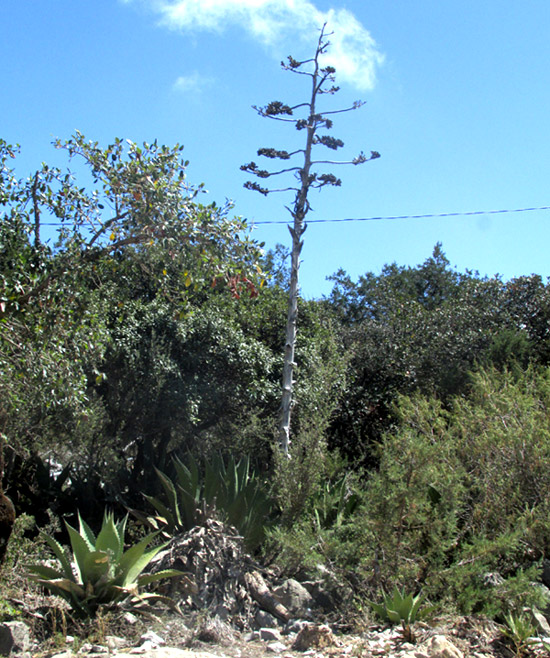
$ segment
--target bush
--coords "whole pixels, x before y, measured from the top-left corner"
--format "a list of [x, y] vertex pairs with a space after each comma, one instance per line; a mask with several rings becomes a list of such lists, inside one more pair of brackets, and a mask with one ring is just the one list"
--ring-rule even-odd
[[284, 455], [278, 447], [274, 447], [274, 472], [272, 480], [272, 492], [281, 512], [283, 525], [290, 527], [298, 520], [306, 508], [308, 502], [318, 491], [326, 470], [327, 450], [326, 440], [322, 431], [313, 425], [297, 433], [292, 439], [290, 449], [291, 459]]
[[342, 461], [337, 453], [328, 453], [324, 442], [315, 441], [315, 434], [298, 437], [302, 450], [289, 459], [276, 455], [278, 467], [273, 487], [276, 492], [283, 515], [283, 522], [269, 531], [266, 552], [269, 556], [275, 555], [278, 565], [289, 575], [300, 575], [308, 577], [319, 572], [319, 566], [338, 571], [341, 575], [352, 574], [361, 558], [364, 537], [360, 526], [356, 522], [362, 511], [362, 495], [357, 483], [358, 477], [347, 469], [347, 464]]
[[[495, 616], [518, 604], [541, 603], [532, 582], [537, 576], [536, 560], [544, 556], [550, 535], [549, 497], [550, 483], [550, 371], [529, 370], [521, 375], [482, 369], [472, 376], [470, 397], [456, 399], [448, 411], [436, 399], [417, 396], [400, 399], [397, 411], [398, 426], [395, 432], [386, 435], [380, 449], [380, 468], [366, 484], [366, 510], [363, 533], [368, 544], [363, 567], [373, 585], [378, 581], [385, 589], [396, 583], [410, 590], [424, 583], [428, 594], [441, 600], [452, 600], [462, 612], [483, 612]], [[499, 582], [491, 587], [486, 582], [488, 573], [497, 573]]]

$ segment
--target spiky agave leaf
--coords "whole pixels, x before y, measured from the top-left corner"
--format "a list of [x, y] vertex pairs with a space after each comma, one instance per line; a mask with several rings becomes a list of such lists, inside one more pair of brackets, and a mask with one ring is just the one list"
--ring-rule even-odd
[[138, 585], [141, 587], [162, 579], [176, 577], [184, 577], [189, 583], [193, 582], [188, 578], [188, 574], [182, 571], [174, 569], [166, 569], [150, 574], [141, 574], [138, 578]]
[[102, 527], [95, 542], [95, 550], [109, 553], [112, 557], [112, 562], [117, 563], [120, 559], [123, 553], [124, 547], [124, 538], [127, 519], [127, 515], [118, 523], [115, 522], [113, 513], [106, 513], [103, 522]]
[[94, 550], [95, 546], [96, 538], [94, 533], [91, 529], [89, 525], [83, 520], [79, 511], [78, 513], [79, 529], [79, 533], [82, 538], [86, 543], [90, 551]]
[[70, 579], [74, 579], [74, 572], [71, 563], [71, 558], [67, 550], [54, 538], [41, 531], [40, 536], [45, 540], [60, 563], [65, 577]]
[[94, 544], [90, 544], [89, 537], [86, 533], [82, 534], [67, 523], [65, 523], [69, 536], [73, 554], [76, 573], [76, 579], [83, 583], [87, 582], [86, 581], [84, 565], [87, 557], [95, 548], [95, 536], [94, 539]]
[[148, 546], [159, 533], [154, 533], [144, 538], [136, 544], [129, 548], [122, 556], [117, 569], [117, 585], [127, 587], [134, 583], [142, 572], [157, 553], [164, 549], [168, 545], [165, 543], [147, 551]]
[[168, 508], [173, 518], [173, 525], [179, 528], [182, 524], [181, 516], [179, 508], [177, 492], [174, 484], [171, 479], [158, 469], [154, 468], [166, 495], [168, 502]]

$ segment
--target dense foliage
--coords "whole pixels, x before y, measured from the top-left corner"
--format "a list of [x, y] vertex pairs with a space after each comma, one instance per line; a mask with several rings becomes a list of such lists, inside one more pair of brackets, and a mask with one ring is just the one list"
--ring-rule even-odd
[[[255, 528], [252, 544], [289, 573], [335, 577], [371, 600], [380, 600], [379, 591], [424, 592], [431, 603], [499, 615], [533, 602], [541, 592], [530, 585], [550, 550], [550, 287], [536, 274], [507, 281], [452, 269], [440, 246], [418, 267], [386, 266], [380, 274], [367, 273], [354, 283], [342, 270], [333, 276], [334, 288], [328, 299], [302, 301], [296, 347], [293, 459], [283, 458], [276, 446], [289, 271], [283, 249], [263, 255], [242, 220], [229, 218], [229, 209], [199, 204], [198, 190], [187, 185], [180, 149], [120, 142], [102, 148], [79, 134], [58, 147], [76, 161], [84, 186], [67, 173], [46, 165], [23, 181], [10, 168], [18, 150], [0, 142], [0, 432], [6, 444], [4, 483], [19, 512], [32, 514], [40, 528], [48, 524], [59, 542], [67, 542], [64, 520], [73, 527], [80, 514], [89, 521], [89, 536], [100, 530], [106, 505], [121, 517], [128, 507], [158, 516], [158, 528], [182, 529], [169, 519], [191, 501], [187, 516], [200, 522], [199, 510], [227, 518], [229, 511], [215, 501], [233, 486], [234, 500], [262, 489], [260, 517], [278, 520], [273, 528]], [[193, 462], [200, 468], [217, 462], [223, 483], [216, 494], [206, 495], [202, 481], [189, 488], [173, 465]], [[187, 488], [170, 508], [166, 495]], [[489, 575], [497, 574], [497, 586], [486, 585]], [[132, 522], [128, 534], [140, 539]], [[146, 511], [146, 497], [157, 504]]]

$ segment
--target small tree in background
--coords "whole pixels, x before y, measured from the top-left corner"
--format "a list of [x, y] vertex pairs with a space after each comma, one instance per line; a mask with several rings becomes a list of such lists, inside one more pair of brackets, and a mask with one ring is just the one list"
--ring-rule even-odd
[[[268, 189], [253, 181], [247, 181], [244, 186], [265, 195], [275, 192], [295, 191], [296, 195], [293, 208], [287, 207], [293, 219], [293, 226], [288, 227], [292, 237], [291, 272], [282, 384], [281, 416], [279, 426], [279, 444], [285, 455], [289, 456], [291, 410], [292, 406], [294, 356], [296, 339], [299, 288], [298, 283], [300, 256], [303, 245], [302, 237], [306, 229], [305, 218], [310, 209], [308, 194], [311, 189], [319, 189], [327, 185], [340, 186], [342, 181], [331, 173], [320, 173], [312, 171], [313, 166], [319, 164], [339, 165], [344, 164], [358, 165], [381, 156], [374, 150], [368, 157], [362, 152], [351, 161], [312, 160], [313, 146], [323, 146], [335, 151], [344, 146], [343, 141], [327, 134], [318, 134], [323, 129], [330, 130], [334, 122], [326, 116], [357, 109], [364, 104], [360, 101], [355, 101], [351, 107], [320, 113], [317, 108], [318, 95], [327, 94], [334, 95], [339, 89], [335, 84], [335, 69], [330, 66], [321, 67], [320, 61], [330, 44], [325, 33], [326, 23], [321, 30], [314, 58], [298, 61], [289, 55], [287, 63], [281, 62], [282, 69], [311, 78], [311, 96], [309, 101], [291, 106], [275, 100], [264, 107], [253, 106], [260, 116], [294, 124], [296, 130], [306, 130], [305, 148], [291, 152], [269, 148], [260, 148], [257, 154], [271, 159], [290, 160], [295, 156], [303, 155], [303, 165], [289, 167], [276, 171], [269, 171], [259, 168], [254, 161], [241, 166], [241, 170], [246, 171], [261, 179], [293, 172], [298, 182], [298, 187], [287, 187], [280, 189]], [[304, 108], [305, 118], [296, 118], [293, 111]]]

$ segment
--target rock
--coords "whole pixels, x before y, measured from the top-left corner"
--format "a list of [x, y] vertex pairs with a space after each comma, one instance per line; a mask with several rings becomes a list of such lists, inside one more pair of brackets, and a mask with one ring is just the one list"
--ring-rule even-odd
[[166, 645], [166, 643], [163, 638], [153, 631], [149, 630], [140, 637], [140, 642], [143, 644], [148, 643], [151, 648], [157, 648], [162, 647]]
[[84, 643], [77, 653], [77, 655], [84, 655], [89, 658], [93, 656], [102, 656], [110, 653], [108, 648], [102, 645], [88, 643]]
[[283, 632], [286, 635], [293, 634], [297, 634], [306, 626], [311, 622], [304, 620], [297, 619], [295, 620], [290, 620], [285, 626]]
[[323, 577], [319, 580], [302, 582], [302, 584], [308, 591], [312, 597], [315, 605], [321, 608], [328, 613], [333, 612], [340, 607], [353, 599], [353, 591], [350, 587], [322, 565], [318, 565], [317, 567]]
[[257, 625], [261, 628], [276, 628], [279, 626], [279, 622], [275, 616], [270, 613], [263, 610], [258, 610], [255, 615], [254, 620]]
[[486, 572], [481, 577], [483, 584], [489, 587], [497, 587], [503, 584], [506, 580], [497, 572]]
[[303, 583], [310, 593], [315, 603], [315, 605], [321, 608], [326, 612], [330, 612], [337, 608], [339, 603], [337, 594], [335, 595], [334, 591], [327, 588], [323, 582], [316, 582]]
[[30, 631], [27, 625], [19, 621], [4, 622], [0, 624], [0, 655], [4, 656], [8, 656], [13, 652], [22, 653], [27, 651], [30, 646]]
[[[128, 645], [128, 641], [124, 638], [109, 635], [105, 639], [106, 644], [109, 650], [113, 652], [124, 647]], [[67, 644], [69, 644], [69, 636], [66, 639]], [[72, 641], [74, 644], [74, 637]]]
[[330, 628], [326, 625], [317, 625], [309, 623], [299, 632], [292, 646], [293, 649], [299, 651], [305, 651], [311, 648], [320, 649], [335, 644], [335, 639]]
[[271, 628], [260, 628], [259, 633], [260, 639], [266, 641], [281, 641], [281, 637], [279, 631], [275, 629]]
[[274, 595], [294, 616], [302, 617], [311, 615], [310, 609], [314, 606], [315, 602], [311, 594], [304, 586], [294, 579], [288, 579], [272, 591]]
[[131, 650], [131, 653], [135, 653], [145, 655], [145, 654], [149, 655], [155, 649], [159, 648], [155, 643], [149, 640], [144, 641], [139, 647], [135, 647], [135, 648]]
[[217, 617], [205, 619], [197, 629], [195, 633], [195, 637], [198, 641], [214, 644], [229, 645], [233, 643], [235, 636], [234, 632], [231, 626]]
[[287, 650], [287, 646], [280, 642], [271, 642], [266, 647], [269, 652], [275, 653], [279, 654]]
[[138, 619], [133, 613], [129, 612], [125, 612], [123, 616], [123, 620], [130, 625], [135, 625], [138, 621]]
[[533, 621], [538, 630], [539, 634], [546, 636], [550, 636], [550, 625], [545, 617], [542, 613], [535, 609], [531, 609], [529, 612], [533, 619]]
[[463, 658], [462, 652], [458, 649], [443, 635], [435, 635], [428, 640], [427, 645], [427, 650], [430, 658]]
[[144, 658], [216, 658], [216, 656], [206, 651], [194, 651], [191, 649], [175, 649], [167, 647], [162, 647], [159, 649], [154, 649], [146, 654], [145, 654]]

